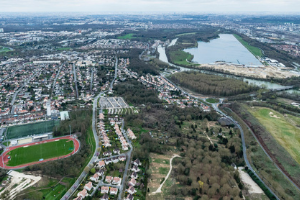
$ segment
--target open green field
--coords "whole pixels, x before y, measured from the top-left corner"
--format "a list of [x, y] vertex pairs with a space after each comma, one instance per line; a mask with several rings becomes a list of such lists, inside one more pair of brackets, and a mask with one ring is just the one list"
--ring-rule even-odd
[[176, 50], [178, 51], [170, 51], [170, 58], [173, 63], [180, 65], [186, 65], [186, 66], [190, 65], [194, 65], [195, 64], [189, 62], [193, 59], [193, 55], [190, 54], [181, 50]]
[[206, 102], [211, 103], [218, 103], [219, 101], [219, 99], [212, 98], [208, 98], [207, 100], [206, 98]]
[[0, 53], [5, 53], [11, 51], [11, 49], [9, 48], [0, 46]]
[[65, 139], [60, 139], [62, 140], [45, 143], [40, 144], [26, 147], [21, 147], [13, 150], [8, 153], [11, 157], [7, 164], [7, 166], [16, 166], [24, 164], [38, 161], [41, 159], [47, 159], [61, 156], [66, 155], [72, 152], [74, 148], [74, 144], [72, 141]]
[[4, 139], [10, 139], [24, 137], [26, 136], [40, 134], [52, 132], [54, 127], [59, 125], [60, 121], [61, 120], [53, 120], [49, 121], [34, 123], [22, 125], [13, 126], [8, 128], [6, 132], [6, 138]]
[[118, 39], [130, 39], [134, 38], [133, 35], [135, 34], [131, 33], [129, 34], [127, 34], [123, 36], [118, 36]]
[[254, 107], [256, 108], [249, 109], [249, 112], [259, 120], [259, 121], [272, 135], [280, 145], [284, 147], [296, 161], [296, 162], [300, 163], [300, 129], [295, 125], [297, 124], [293, 124], [294, 120], [290, 117], [286, 117], [278, 112], [268, 108]]
[[234, 35], [239, 42], [244, 46], [254, 55], [260, 57], [262, 56], [262, 52], [259, 48], [252, 46], [251, 46], [239, 36], [235, 34]]

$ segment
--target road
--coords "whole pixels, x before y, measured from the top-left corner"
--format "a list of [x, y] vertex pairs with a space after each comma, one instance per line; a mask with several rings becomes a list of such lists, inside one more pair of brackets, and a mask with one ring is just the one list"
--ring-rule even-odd
[[91, 77], [90, 88], [90, 92], [92, 92], [93, 84], [94, 73], [95, 67], [92, 68]]
[[52, 91], [51, 96], [53, 94], [56, 83], [56, 81], [60, 73], [63, 66], [63, 63], [59, 68], [58, 73], [57, 73], [53, 82]]
[[117, 77], [118, 63], [118, 58], [116, 55], [115, 60], [116, 58], [115, 69], [115, 73], [114, 78], [111, 83], [110, 86], [110, 91], [112, 91], [114, 82]]
[[76, 69], [74, 62], [73, 64], [73, 70], [74, 80], [76, 92], [76, 96], [77, 100], [79, 95], [78, 94], [77, 78]]
[[[99, 142], [97, 134], [96, 127], [97, 106], [99, 97], [102, 95], [102, 91], [101, 93], [97, 95], [94, 99], [93, 106], [93, 110], [92, 127], [93, 133], [96, 144], [96, 147], [92, 157], [87, 165], [88, 166], [92, 164], [97, 160], [97, 155], [96, 157], [97, 150], [99, 147]], [[72, 186], [67, 192], [61, 199], [61, 200], [65, 200], [70, 198], [80, 185], [80, 184], [84, 178], [88, 175], [84, 172], [86, 171], [83, 171]]]
[[[241, 133], [242, 142], [243, 150], [243, 155], [245, 162], [248, 167], [258, 178], [264, 185], [267, 189], [268, 188], [271, 193], [279, 200], [279, 198], [275, 194], [265, 183], [256, 173], [251, 166], [249, 160], [248, 161], [246, 150], [247, 150], [245, 142], [244, 134], [243, 130], [239, 124], [233, 119], [229, 116], [228, 116], [224, 113], [218, 108], [218, 104], [210, 104], [215, 111], [216, 111], [225, 117], [227, 117], [233, 121], [236, 127], [238, 127]], [[183, 93], [184, 93], [190, 96], [191, 97], [205, 101], [205, 98], [201, 98], [191, 95], [187, 92], [184, 91], [173, 83], [170, 80], [163, 76], [163, 77], [171, 83], [178, 89]]]
[[28, 84], [31, 79], [39, 72], [42, 70], [41, 69], [37, 70], [37, 71], [33, 73], [33, 75], [29, 77], [29, 78], [24, 81], [23, 85], [18, 88], [14, 94], [11, 102], [12, 109], [11, 110], [11, 114], [14, 114], [14, 106], [13, 106], [17, 95], [23, 88], [26, 84]]

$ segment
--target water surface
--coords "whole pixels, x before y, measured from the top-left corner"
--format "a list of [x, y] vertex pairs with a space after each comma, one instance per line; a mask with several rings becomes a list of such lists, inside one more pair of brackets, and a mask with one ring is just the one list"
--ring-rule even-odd
[[232, 63], [236, 64], [253, 65], [262, 65], [258, 59], [250, 52], [231, 34], [219, 34], [219, 38], [211, 40], [210, 42], [206, 42], [198, 41], [198, 47], [185, 49], [184, 51], [189, 53], [193, 55], [194, 57], [192, 61], [201, 64], [207, 64], [214, 63], [217, 61], [223, 61]]

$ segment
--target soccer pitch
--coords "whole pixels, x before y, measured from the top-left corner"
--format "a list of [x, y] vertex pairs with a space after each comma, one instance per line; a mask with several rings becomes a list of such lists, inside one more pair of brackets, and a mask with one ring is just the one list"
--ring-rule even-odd
[[14, 126], [8, 127], [6, 134], [6, 139], [12, 139], [16, 138], [25, 137], [29, 135], [34, 135], [52, 132], [54, 127], [59, 125], [60, 121], [61, 120], [53, 120], [49, 121], [46, 121], [34, 123], [27, 124]]
[[10, 159], [6, 165], [9, 166], [16, 166], [33, 162], [36, 162], [42, 159], [44, 160], [57, 157], [66, 155], [70, 153], [74, 150], [74, 144], [72, 140], [65, 139], [61, 139], [58, 141], [53, 141], [45, 143], [29, 146], [20, 147], [16, 149], [11, 150], [8, 154], [10, 157]]

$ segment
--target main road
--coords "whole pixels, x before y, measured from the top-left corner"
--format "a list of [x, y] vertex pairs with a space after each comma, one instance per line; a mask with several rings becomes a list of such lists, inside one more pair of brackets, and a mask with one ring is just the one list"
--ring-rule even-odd
[[[99, 147], [99, 142], [96, 129], [96, 123], [97, 109], [98, 101], [99, 97], [103, 94], [101, 91], [101, 93], [97, 95], [94, 99], [93, 106], [92, 127], [94, 138], [96, 143], [96, 147], [92, 157], [87, 165], [88, 166], [89, 166], [94, 163], [97, 159], [98, 158], [97, 154], [97, 150]], [[88, 174], [84, 171], [83, 171], [72, 186], [67, 192], [61, 199], [61, 200], [65, 200], [70, 199], [75, 191], [77, 190], [81, 183], [87, 175]]]

